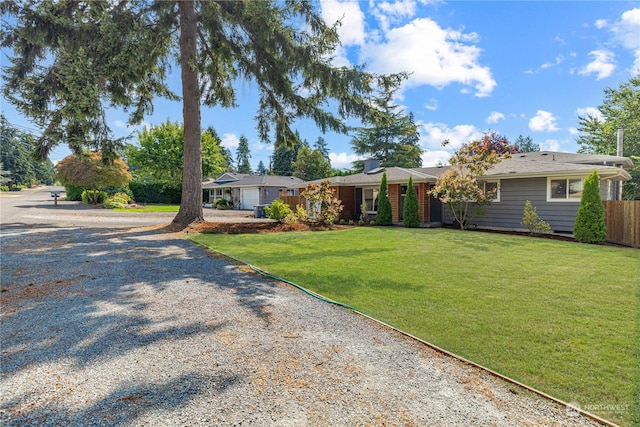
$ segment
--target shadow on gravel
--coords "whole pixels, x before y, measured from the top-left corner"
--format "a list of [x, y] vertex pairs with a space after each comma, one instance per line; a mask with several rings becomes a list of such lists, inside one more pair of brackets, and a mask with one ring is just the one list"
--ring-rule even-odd
[[[199, 304], [189, 292], [200, 292], [203, 286], [212, 290], [203, 295], [213, 295], [217, 289], [231, 295], [240, 309], [269, 323], [269, 298], [275, 285], [252, 274], [240, 272], [227, 261], [209, 256], [205, 249], [184, 239], [176, 239], [156, 231], [133, 231], [126, 229], [54, 229], [49, 225], [40, 226], [8, 224], [2, 230], [25, 231], [17, 234], [10, 233], [2, 235], [1, 293], [0, 325], [2, 382], [23, 372], [58, 362], [69, 366], [67, 370], [76, 371], [109, 361], [141, 348], [157, 349], [156, 343], [175, 342], [195, 336], [205, 339], [214, 335], [227, 324], [215, 319], [216, 301], [203, 300], [199, 303], [212, 305], [209, 318], [191, 317], [189, 304]], [[118, 390], [77, 416], [89, 418], [99, 417], [104, 406], [109, 405], [111, 414], [117, 413], [118, 406], [144, 411], [160, 408], [166, 401], [178, 407], [198, 395], [202, 388], [220, 386], [222, 390], [239, 379], [232, 375], [220, 378], [194, 376], [190, 378], [180, 378], [163, 385], [135, 383], [128, 388]], [[6, 394], [1, 413], [4, 425], [20, 425], [11, 409], [21, 400], [32, 401], [26, 390], [34, 391], [34, 386], [25, 387], [21, 396], [18, 392]], [[32, 407], [33, 414], [24, 414], [24, 405], [20, 420], [46, 418], [45, 408]], [[127, 419], [106, 420], [107, 424], [122, 424], [137, 416], [133, 413], [118, 415]], [[185, 387], [189, 391], [171, 399], [163, 398]], [[59, 414], [53, 417], [64, 425], [65, 417]], [[125, 396], [141, 396], [131, 401]]]
[[[206, 376], [191, 374], [182, 376], [162, 384], [152, 384], [124, 386], [114, 391], [90, 406], [82, 410], [70, 411], [66, 408], [40, 408], [21, 414], [16, 417], [2, 419], [3, 425], [24, 425], [36, 421], [38, 425], [130, 425], [135, 422], [137, 418], [147, 412], [154, 411], [167, 412], [182, 407], [205, 391], [220, 394], [241, 380], [238, 376], [225, 374]], [[6, 402], [5, 409], [20, 405], [19, 401]], [[191, 420], [187, 418], [183, 421], [186, 426]]]

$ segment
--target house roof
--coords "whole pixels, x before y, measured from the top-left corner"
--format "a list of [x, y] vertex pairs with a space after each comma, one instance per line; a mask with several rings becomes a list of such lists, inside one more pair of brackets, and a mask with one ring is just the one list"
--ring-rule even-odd
[[[634, 167], [633, 161], [626, 157], [575, 153], [565, 153], [546, 151], [514, 154], [510, 159], [504, 159], [488, 171], [485, 176], [497, 179], [511, 179], [529, 177], [546, 177], [576, 175], [584, 176], [596, 169], [601, 178], [627, 180], [631, 178], [626, 170]], [[434, 182], [451, 167], [448, 166], [439, 167], [419, 168], [380, 167], [365, 173], [327, 178], [332, 186], [357, 186], [378, 185], [385, 170], [387, 174], [387, 183], [392, 184], [402, 183], [406, 184], [411, 176], [414, 182]], [[306, 186], [309, 182], [293, 183], [289, 188], [298, 188]], [[317, 184], [324, 180], [310, 181]]]
[[286, 188], [290, 186], [305, 183], [302, 179], [296, 177], [288, 176], [260, 175], [252, 175], [226, 172], [219, 176], [216, 180], [203, 183], [202, 189], [220, 188], [263, 187], [273, 187]]
[[634, 168], [633, 161], [628, 157], [605, 155], [581, 153], [571, 153], [547, 151], [520, 153], [514, 154], [512, 158], [517, 159], [526, 159], [534, 161], [550, 161], [563, 163], [580, 164], [600, 165], [607, 166], [621, 166], [626, 169], [630, 169]]
[[515, 154], [512, 158], [503, 160], [488, 171], [485, 176], [503, 179], [529, 177], [579, 175], [586, 175], [596, 169], [601, 178], [631, 179], [629, 173], [623, 168], [612, 164], [617, 164], [623, 166], [627, 165], [624, 160], [628, 160], [633, 168], [633, 164], [630, 159], [613, 156], [594, 156], [589, 163], [589, 155], [579, 154], [574, 157], [569, 153], [538, 152], [540, 153], [523, 153], [526, 155]]

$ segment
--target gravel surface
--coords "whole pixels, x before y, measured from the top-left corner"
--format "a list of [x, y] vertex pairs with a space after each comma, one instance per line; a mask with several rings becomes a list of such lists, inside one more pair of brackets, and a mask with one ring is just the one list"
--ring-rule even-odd
[[27, 225], [3, 224], [1, 254], [2, 307], [0, 316], [2, 356], [0, 423], [6, 426], [40, 425], [323, 426], [395, 425], [418, 426], [572, 426], [597, 424], [567, 409], [446, 356], [352, 312], [315, 299], [287, 285], [266, 280], [177, 236], [142, 228], [105, 226], [98, 212], [87, 210], [100, 225], [61, 226], [68, 218], [38, 225], [36, 217]]

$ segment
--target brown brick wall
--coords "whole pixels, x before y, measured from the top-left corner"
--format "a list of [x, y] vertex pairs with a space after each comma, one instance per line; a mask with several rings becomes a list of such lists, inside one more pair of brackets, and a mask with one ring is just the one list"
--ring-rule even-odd
[[430, 223], [430, 198], [428, 192], [430, 189], [429, 183], [419, 183], [417, 190], [417, 196], [419, 204], [419, 215], [421, 223]]
[[401, 209], [400, 204], [401, 197], [400, 196], [400, 184], [388, 184], [388, 195], [392, 208], [392, 222], [400, 222], [400, 213]]
[[352, 218], [356, 211], [355, 200], [355, 187], [332, 187], [333, 190], [336, 190], [335, 194], [336, 198], [342, 201], [343, 209], [339, 218], [343, 219], [348, 220]]

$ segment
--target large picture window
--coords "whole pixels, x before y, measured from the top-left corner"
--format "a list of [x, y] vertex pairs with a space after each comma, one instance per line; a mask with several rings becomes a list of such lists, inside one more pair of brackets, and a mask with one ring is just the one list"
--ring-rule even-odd
[[548, 179], [548, 201], [580, 201], [582, 194], [583, 181], [582, 178], [564, 178], [560, 179]]

